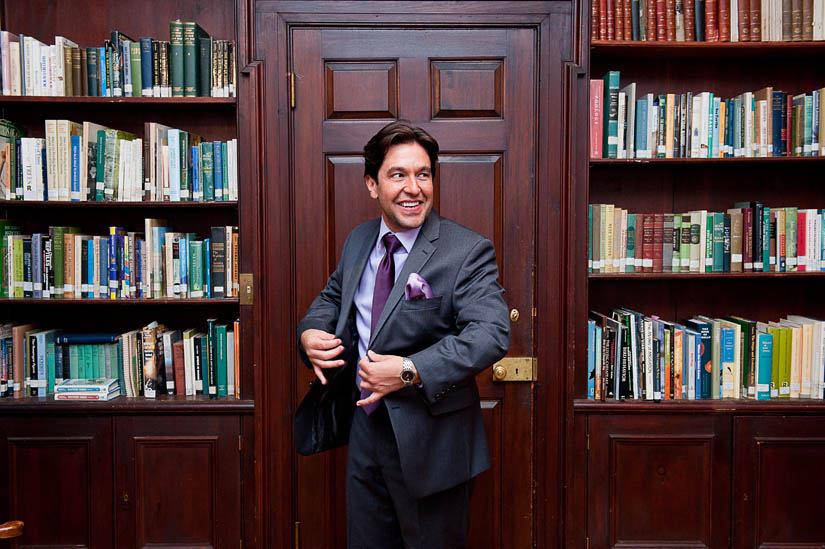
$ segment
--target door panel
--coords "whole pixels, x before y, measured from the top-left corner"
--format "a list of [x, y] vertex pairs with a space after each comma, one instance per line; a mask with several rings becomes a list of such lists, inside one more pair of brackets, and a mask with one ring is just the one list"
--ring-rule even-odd
[[[488, 237], [494, 243], [508, 307], [520, 310], [520, 320], [512, 325], [510, 356], [534, 356], [532, 319], [535, 216], [534, 206], [536, 38], [533, 29], [323, 29], [298, 27], [291, 32], [290, 52], [296, 83], [296, 102], [291, 127], [293, 154], [296, 319], [297, 323], [336, 265], [346, 236], [353, 227], [380, 214], [376, 201], [370, 198], [364, 185], [362, 148], [369, 138], [394, 118], [406, 119], [430, 132], [439, 141], [441, 153], [435, 188], [435, 207], [438, 212]], [[494, 384], [489, 369], [478, 377], [493, 466], [477, 480], [472, 506], [470, 547], [526, 547], [532, 544], [533, 420], [532, 383]], [[301, 527], [300, 541], [303, 548], [345, 546], [344, 450], [297, 460], [297, 514]], [[300, 400], [313, 374], [301, 370], [293, 399]]]

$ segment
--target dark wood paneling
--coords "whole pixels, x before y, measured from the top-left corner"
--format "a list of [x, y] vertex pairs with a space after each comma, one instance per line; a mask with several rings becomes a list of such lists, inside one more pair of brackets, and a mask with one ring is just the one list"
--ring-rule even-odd
[[454, 61], [432, 61], [431, 66], [432, 76], [432, 118], [502, 118], [503, 64], [501, 60], [487, 61]]
[[[396, 118], [398, 110], [397, 97], [397, 70], [395, 61], [355, 62], [345, 62], [326, 62], [325, 70], [326, 118], [333, 119]], [[351, 93], [356, 89], [358, 93]]]
[[162, 545], [192, 545], [200, 547], [236, 547], [241, 539], [241, 501], [240, 422], [238, 418], [209, 416], [189, 417], [158, 417], [124, 417], [115, 419], [117, 487], [115, 497], [118, 518], [117, 547], [144, 547]]
[[721, 547], [729, 544], [730, 444], [730, 421], [724, 417], [697, 417], [669, 416], [665, 422], [658, 417], [623, 416], [614, 414], [609, 416], [594, 415], [589, 419], [588, 492], [588, 536], [595, 547], [643, 546], [650, 547], [666, 547], [676, 545], [687, 547]]
[[0, 501], [0, 514], [7, 518], [12, 517], [25, 523], [23, 536], [16, 541], [18, 547], [68, 545], [84, 547], [110, 547], [112, 542], [112, 437], [111, 420], [107, 418], [53, 418], [30, 421], [19, 418], [7, 418], [0, 420], [0, 472], [6, 480], [7, 491]]
[[825, 543], [825, 523], [822, 519], [822, 503], [825, 492], [825, 471], [822, 466], [825, 461], [825, 417], [749, 417], [734, 419], [735, 444], [734, 449], [735, 476], [734, 501], [734, 547], [822, 547]]
[[502, 401], [498, 400], [486, 399], [481, 402], [482, 412], [491, 458], [491, 469], [475, 478], [471, 503], [469, 537], [472, 542], [471, 547], [481, 549], [495, 549], [501, 547], [502, 535], [499, 526], [500, 522], [495, 518], [501, 514], [500, 506], [502, 501], [501, 492], [505, 487], [500, 483], [502, 462], [501, 457], [503, 440], [501, 436], [503, 425]]

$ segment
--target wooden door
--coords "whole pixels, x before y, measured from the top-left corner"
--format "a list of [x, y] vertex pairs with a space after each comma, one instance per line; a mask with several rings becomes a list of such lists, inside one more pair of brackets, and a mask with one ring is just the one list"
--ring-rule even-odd
[[[296, 95], [291, 127], [293, 158], [296, 323], [337, 264], [347, 233], [359, 223], [379, 215], [377, 203], [369, 197], [364, 184], [361, 150], [368, 139], [390, 121], [404, 118], [424, 128], [438, 140], [441, 148], [434, 207], [440, 214], [482, 233], [494, 243], [508, 307], [519, 311], [519, 321], [513, 322], [509, 357], [534, 356], [533, 340], [534, 178], [536, 152], [536, 30], [523, 28], [399, 29], [294, 28], [289, 45]], [[478, 376], [493, 468], [478, 478], [472, 503], [470, 548], [532, 546], [533, 420], [533, 388], [530, 382], [493, 383], [490, 369]], [[344, 450], [297, 461], [297, 512], [301, 547], [345, 547]], [[300, 372], [293, 399], [299, 401], [312, 377], [311, 372]]]

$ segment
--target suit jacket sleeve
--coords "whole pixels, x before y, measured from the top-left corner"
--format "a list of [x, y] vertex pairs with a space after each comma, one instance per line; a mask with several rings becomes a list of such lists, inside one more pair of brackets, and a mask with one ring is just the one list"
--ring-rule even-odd
[[481, 239], [470, 251], [464, 259], [455, 281], [452, 298], [455, 315], [455, 333], [448, 335], [422, 351], [410, 355], [422, 380], [421, 392], [425, 400], [432, 405], [465, 381], [471, 379], [505, 355], [509, 347], [509, 320], [501, 286], [497, 282], [498, 274], [493, 245], [488, 239]]
[[308, 329], [318, 329], [333, 334], [340, 314], [341, 305], [342, 272], [343, 256], [336, 269], [332, 274], [323, 290], [313, 301], [304, 317], [299, 323], [297, 328], [299, 356], [307, 367], [311, 369], [311, 364], [300, 342], [301, 334]]

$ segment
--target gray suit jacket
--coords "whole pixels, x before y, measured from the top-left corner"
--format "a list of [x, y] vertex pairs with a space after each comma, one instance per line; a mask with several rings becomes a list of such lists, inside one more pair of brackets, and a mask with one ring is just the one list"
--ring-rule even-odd
[[[384, 397], [397, 442], [403, 475], [410, 493], [419, 498], [439, 492], [466, 481], [490, 467], [490, 463], [475, 376], [503, 356], [509, 347], [509, 319], [498, 277], [494, 248], [488, 239], [439, 215], [433, 211], [426, 220], [382, 312], [368, 348], [380, 354], [407, 356], [413, 360], [422, 380], [422, 387], [407, 387]], [[358, 360], [354, 296], [370, 253], [377, 240], [380, 221], [376, 219], [360, 225], [351, 232], [344, 246], [341, 259], [323, 291], [314, 301], [298, 326], [298, 336], [310, 327], [336, 333], [347, 349], [346, 358], [350, 364]], [[423, 277], [433, 289], [434, 298], [406, 301], [404, 291], [408, 275], [414, 271]], [[299, 345], [300, 357], [309, 366], [307, 356]]]

